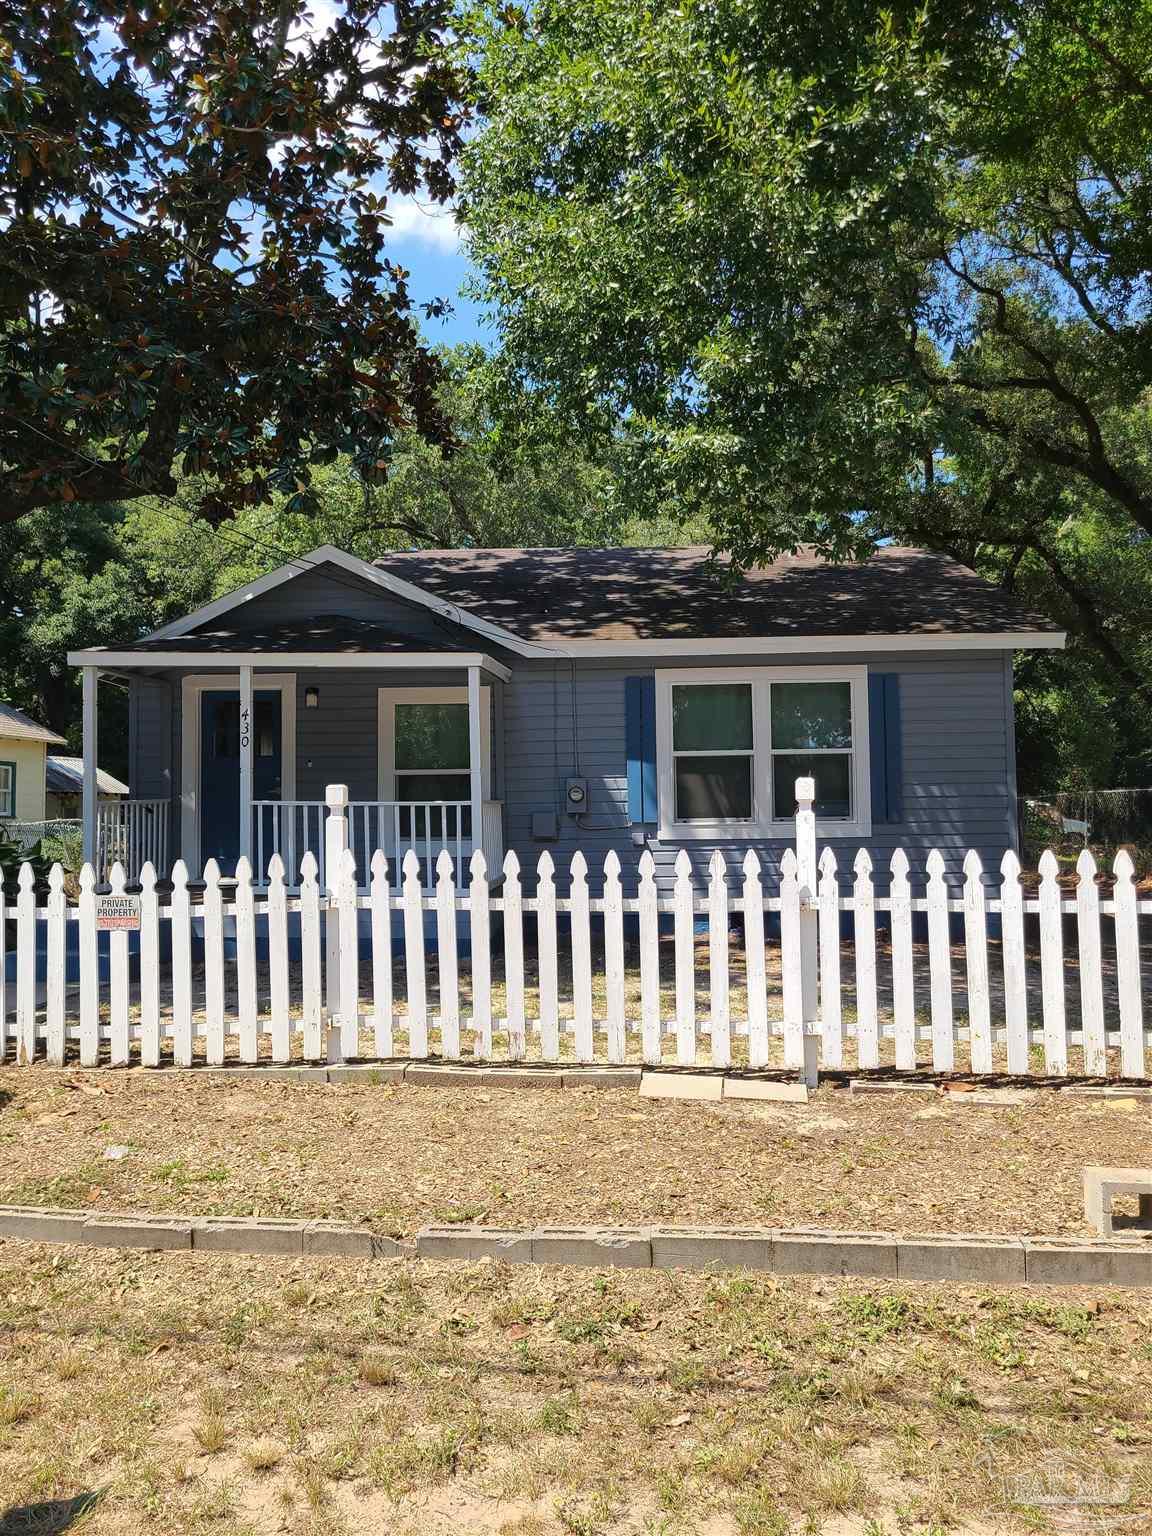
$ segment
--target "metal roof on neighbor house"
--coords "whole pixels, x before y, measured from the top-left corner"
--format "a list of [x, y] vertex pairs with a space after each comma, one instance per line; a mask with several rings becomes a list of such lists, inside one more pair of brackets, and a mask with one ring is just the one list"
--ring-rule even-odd
[[[48, 755], [46, 762], [45, 784], [47, 792], [60, 794], [83, 793], [83, 758]], [[98, 793], [104, 795], [129, 795], [129, 787], [104, 770], [97, 768], [97, 783]]]
[[57, 744], [65, 744], [65, 738], [57, 733], [41, 725], [13, 706], [0, 701], [0, 738], [31, 740]]
[[868, 561], [832, 563], [808, 551], [783, 556], [768, 564], [736, 575], [726, 561], [713, 561], [706, 545], [680, 548], [462, 549], [391, 553], [373, 562], [377, 567], [529, 642], [638, 641], [826, 636], [990, 634], [1059, 632], [1058, 626], [1021, 605], [1001, 589], [945, 555], [908, 547], [882, 546]]

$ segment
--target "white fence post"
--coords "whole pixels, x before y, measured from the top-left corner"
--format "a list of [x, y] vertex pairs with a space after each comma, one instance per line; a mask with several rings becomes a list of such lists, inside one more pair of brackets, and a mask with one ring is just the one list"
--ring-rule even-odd
[[801, 1009], [801, 1067], [804, 1080], [811, 1088], [816, 1086], [821, 1030], [819, 988], [819, 924], [816, 822], [814, 809], [815, 783], [811, 776], [796, 779], [794, 788], [797, 804], [795, 831], [799, 896], [799, 926]]
[[16, 1012], [17, 1064], [30, 1064], [35, 1058], [36, 1049], [35, 962], [35, 933], [36, 915], [33, 871], [26, 861], [21, 864], [18, 876], [17, 915], [17, 991]]
[[66, 907], [63, 869], [59, 863], [53, 863], [50, 870], [46, 946], [46, 1034], [48, 1062], [57, 1067], [64, 1065], [65, 1039], [64, 996], [65, 992], [65, 937]]
[[339, 1022], [341, 1010], [340, 995], [340, 923], [337, 905], [337, 891], [344, 853], [349, 847], [347, 810], [349, 793], [347, 785], [334, 784], [326, 786], [325, 801], [327, 812], [324, 829], [324, 863], [323, 880], [329, 906], [325, 918], [325, 990], [327, 1010], [327, 1058], [330, 1063], [340, 1061], [341, 1040]]

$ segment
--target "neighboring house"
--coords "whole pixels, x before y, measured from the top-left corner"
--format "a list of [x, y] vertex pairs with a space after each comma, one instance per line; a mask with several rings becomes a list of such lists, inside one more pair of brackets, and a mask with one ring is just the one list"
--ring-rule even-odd
[[0, 822], [40, 823], [46, 816], [46, 760], [49, 745], [65, 745], [63, 737], [41, 725], [13, 706], [0, 702]]
[[773, 870], [792, 835], [796, 776], [815, 775], [819, 837], [847, 861], [865, 843], [883, 872], [897, 845], [915, 861], [939, 846], [954, 877], [969, 846], [995, 866], [1017, 837], [1011, 658], [1016, 649], [1063, 646], [1063, 633], [951, 559], [919, 550], [885, 546], [869, 562], [833, 565], [802, 551], [735, 578], [704, 549], [422, 550], [367, 563], [326, 545], [130, 645], [76, 652], [69, 660], [84, 669], [87, 758], [97, 753], [97, 677], [103, 672], [129, 683], [131, 800], [170, 820], [171, 847], [196, 875], [209, 855], [231, 868], [242, 851], [261, 867], [277, 851], [294, 872], [306, 847], [320, 853], [325, 785], [350, 787], [352, 844], [361, 868], [376, 845], [395, 859], [410, 845], [427, 857], [444, 845], [463, 858], [482, 845], [492, 867], [511, 848], [530, 867], [547, 847], [562, 868], [578, 848], [594, 867], [614, 848], [633, 882], [639, 850], [650, 847], [665, 884], [680, 846], [700, 869], [716, 847], [736, 862], [753, 845]]
[[[83, 758], [48, 755], [46, 766], [46, 815], [48, 819], [80, 819], [82, 810]], [[129, 794], [129, 787], [104, 770], [97, 768], [97, 791], [100, 802], [114, 801]]]

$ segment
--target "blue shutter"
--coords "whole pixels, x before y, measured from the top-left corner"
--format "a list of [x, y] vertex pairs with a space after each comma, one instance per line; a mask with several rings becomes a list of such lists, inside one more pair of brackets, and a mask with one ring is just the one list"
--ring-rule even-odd
[[632, 824], [654, 823], [658, 820], [657, 797], [655, 699], [655, 679], [651, 676], [625, 678], [625, 715], [629, 819]]
[[903, 818], [902, 739], [899, 676], [894, 674], [869, 673], [869, 718], [872, 819], [874, 823], [887, 824], [900, 822]]

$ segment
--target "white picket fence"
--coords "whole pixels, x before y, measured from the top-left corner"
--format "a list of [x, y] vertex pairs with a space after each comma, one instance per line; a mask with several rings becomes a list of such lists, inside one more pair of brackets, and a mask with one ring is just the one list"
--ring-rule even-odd
[[[821, 1067], [1143, 1077], [1146, 1069], [1140, 922], [1152, 915], [1152, 900], [1139, 897], [1129, 856], [1116, 855], [1111, 893], [1102, 892], [1092, 854], [1081, 854], [1074, 893], [1060, 887], [1054, 854], [1042, 856], [1037, 895], [1026, 894], [1016, 854], [1005, 853], [994, 889], [973, 852], [966, 856], [962, 894], [949, 890], [940, 853], [928, 855], [922, 896], [913, 894], [909, 858], [900, 850], [891, 857], [887, 891], [877, 893], [871, 857], [861, 849], [847, 886], [829, 849], [817, 860], [809, 781], [801, 781], [796, 841], [769, 890], [753, 850], [735, 870], [716, 852], [700, 889], [687, 853], [677, 855], [672, 893], [661, 893], [651, 853], [640, 856], [636, 895], [625, 895], [619, 857], [609, 852], [594, 892], [586, 859], [577, 852], [560, 891], [553, 858], [543, 852], [528, 891], [515, 852], [492, 883], [483, 852], [473, 853], [465, 886], [448, 851], [440, 852], [431, 894], [415, 851], [405, 853], [399, 890], [383, 851], [375, 853], [365, 890], [340, 816], [328, 822], [328, 888], [309, 852], [291, 890], [278, 855], [258, 890], [245, 860], [227, 883], [211, 861], [196, 891], [182, 862], [162, 892], [151, 864], [142, 871], [139, 934], [97, 932], [96, 875], [85, 866], [76, 904], [67, 902], [60, 867], [53, 868], [46, 904], [37, 904], [30, 867], [22, 867], [16, 902], [0, 909], [0, 940], [15, 917], [15, 987], [0, 980], [0, 1048], [18, 1061], [79, 1059], [82, 1064], [174, 1064], [409, 1057], [798, 1068], [806, 1035], [818, 1035]], [[67, 979], [68, 928], [78, 927], [78, 984]], [[112, 895], [124, 892], [124, 872], [111, 870]]]

